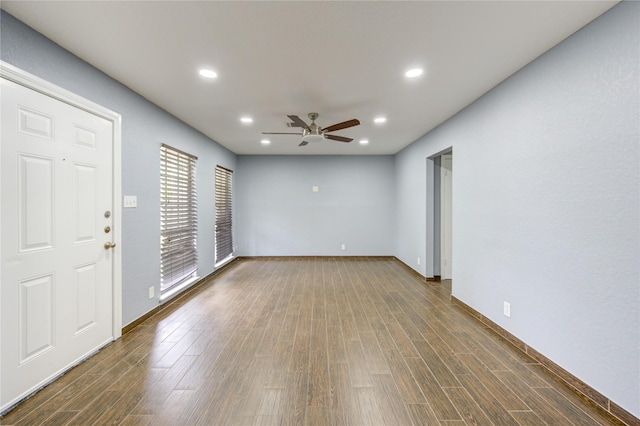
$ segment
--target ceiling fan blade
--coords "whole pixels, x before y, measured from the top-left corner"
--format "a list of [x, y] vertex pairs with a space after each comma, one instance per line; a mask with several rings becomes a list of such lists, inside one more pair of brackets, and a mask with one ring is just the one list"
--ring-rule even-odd
[[322, 129], [323, 132], [331, 132], [359, 125], [360, 124], [359, 120], [355, 119], [352, 119], [347, 121], [335, 124]]
[[302, 133], [290, 133], [272, 132], [262, 132], [262, 134], [282, 135], [302, 135]]
[[297, 146], [304, 146], [308, 144], [310, 142], [304, 141], [303, 141]]
[[327, 139], [329, 139], [341, 142], [350, 142], [354, 139], [351, 138], [343, 137], [342, 136], [330, 135], [325, 134], [324, 137]]
[[294, 115], [288, 115], [287, 117], [294, 123], [289, 127], [301, 127], [305, 129], [309, 129], [309, 126], [301, 119], [298, 116]]

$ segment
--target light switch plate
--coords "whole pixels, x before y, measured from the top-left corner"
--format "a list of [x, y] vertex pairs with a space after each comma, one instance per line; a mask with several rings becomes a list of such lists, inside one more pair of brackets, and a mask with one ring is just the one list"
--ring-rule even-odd
[[137, 206], [137, 196], [126, 196], [125, 194], [123, 204], [123, 208], [136, 208]]
[[312, 186], [312, 192], [319, 192], [319, 187], [317, 186]]

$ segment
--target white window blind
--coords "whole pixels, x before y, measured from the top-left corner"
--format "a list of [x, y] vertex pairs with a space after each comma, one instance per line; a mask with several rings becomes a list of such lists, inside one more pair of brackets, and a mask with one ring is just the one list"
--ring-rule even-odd
[[215, 258], [216, 263], [222, 261], [233, 253], [232, 224], [232, 171], [220, 166], [216, 166], [215, 175], [215, 205], [216, 209], [215, 228], [215, 245], [216, 249]]
[[197, 228], [196, 157], [185, 153], [164, 144], [161, 147], [161, 158], [160, 162], [161, 180], [161, 293], [169, 289], [192, 276], [197, 270], [197, 248], [196, 244]]

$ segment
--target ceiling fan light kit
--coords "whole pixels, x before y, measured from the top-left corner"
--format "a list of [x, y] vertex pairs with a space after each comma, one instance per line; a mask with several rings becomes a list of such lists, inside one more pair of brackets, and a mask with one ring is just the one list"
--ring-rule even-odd
[[304, 141], [310, 143], [315, 143], [324, 140], [324, 136], [319, 134], [308, 134], [303, 136], [302, 141]]
[[359, 125], [360, 123], [358, 119], [353, 119], [332, 125], [325, 128], [318, 126], [315, 122], [319, 115], [318, 113], [309, 113], [308, 116], [311, 121], [309, 125], [297, 116], [295, 115], [287, 115], [291, 122], [287, 123], [287, 127], [298, 127], [302, 128], [302, 132], [291, 133], [269, 132], [262, 132], [262, 134], [285, 134], [302, 136], [302, 140], [299, 146], [304, 146], [310, 143], [315, 143], [320, 142], [326, 139], [347, 143], [352, 141], [354, 139], [341, 136], [326, 134], [336, 131]]

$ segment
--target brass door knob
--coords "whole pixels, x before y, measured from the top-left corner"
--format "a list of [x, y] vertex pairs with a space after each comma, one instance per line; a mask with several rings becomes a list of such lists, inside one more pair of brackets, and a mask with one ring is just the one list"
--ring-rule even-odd
[[116, 243], [112, 242], [105, 242], [104, 247], [106, 249], [108, 249], [116, 247]]

